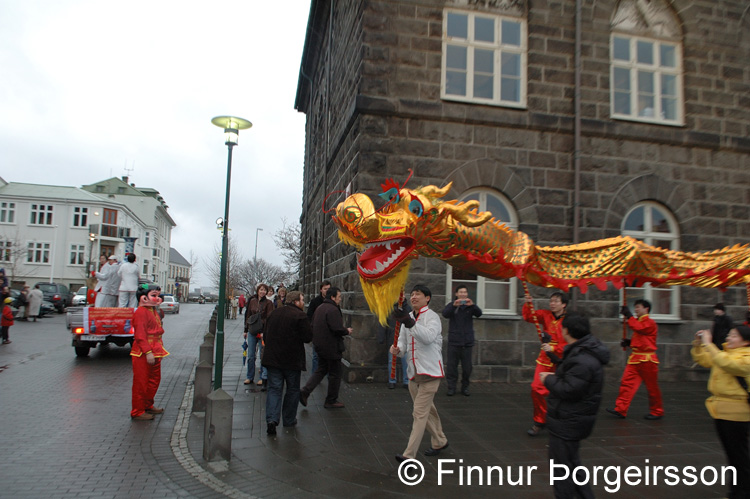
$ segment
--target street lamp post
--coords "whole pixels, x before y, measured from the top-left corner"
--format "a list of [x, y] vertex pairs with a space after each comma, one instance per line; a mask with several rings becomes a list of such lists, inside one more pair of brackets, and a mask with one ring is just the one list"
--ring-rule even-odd
[[222, 383], [224, 344], [224, 312], [226, 297], [228, 242], [228, 230], [232, 155], [233, 147], [238, 144], [238, 136], [239, 130], [251, 128], [252, 123], [241, 118], [226, 116], [220, 116], [212, 119], [212, 124], [224, 129], [225, 137], [225, 143], [228, 148], [227, 173], [225, 204], [222, 237], [222, 250], [220, 272], [219, 295], [216, 334], [216, 341], [214, 371], [214, 390], [221, 389]]
[[261, 228], [257, 228], [256, 230], [255, 247], [254, 259], [253, 263], [256, 280], [255, 284], [257, 287], [258, 283], [258, 280], [259, 274], [257, 266], [257, 254], [258, 236], [258, 232], [264, 230]]

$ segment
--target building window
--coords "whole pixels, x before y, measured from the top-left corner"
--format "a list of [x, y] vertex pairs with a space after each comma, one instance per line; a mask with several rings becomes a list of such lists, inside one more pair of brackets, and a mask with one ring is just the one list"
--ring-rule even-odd
[[115, 238], [118, 237], [117, 218], [117, 210], [109, 209], [103, 209], [102, 228], [102, 236]]
[[150, 232], [146, 231], [145, 233], [144, 242], [144, 246], [146, 247], [150, 246]]
[[613, 34], [611, 40], [611, 107], [612, 117], [617, 118], [664, 124], [683, 125], [682, 59], [681, 44], [621, 34]]
[[32, 204], [31, 207], [30, 220], [30, 224], [37, 225], [52, 225], [53, 205]]
[[149, 266], [149, 262], [148, 260], [144, 260], [143, 265], [142, 274], [145, 276], [147, 276], [149, 272], [148, 271]]
[[[637, 204], [625, 216], [622, 227], [622, 235], [632, 237], [652, 246], [665, 249], [679, 250], [679, 235], [676, 221], [668, 209], [657, 203], [649, 201]], [[628, 305], [632, 307], [635, 300], [641, 298], [650, 301], [652, 306], [650, 312], [651, 317], [655, 319], [678, 319], [680, 302], [679, 287], [659, 286], [652, 286], [647, 283], [642, 288], [627, 288]]]
[[88, 213], [88, 207], [73, 207], [73, 227], [87, 227], [88, 223], [87, 221]]
[[446, 10], [444, 14], [441, 95], [442, 99], [465, 101], [477, 103], [516, 107], [526, 107], [526, 59], [527, 48], [526, 21], [516, 18], [510, 18], [485, 14]]
[[85, 248], [84, 245], [77, 245], [73, 244], [75, 245], [71, 245], [70, 260], [70, 265], [83, 265], [84, 263]]
[[15, 203], [11, 202], [2, 202], [0, 205], [0, 223], [15, 223]]
[[[470, 296], [485, 314], [498, 315], [517, 315], [516, 305], [517, 278], [496, 280], [486, 278], [448, 265], [446, 284], [446, 296], [452, 299], [455, 294], [455, 288], [460, 284], [466, 285]], [[501, 194], [493, 190], [485, 189], [473, 189], [461, 196], [460, 201], [478, 200], [479, 204], [478, 211], [488, 211], [492, 213], [494, 218], [504, 223], [512, 230], [516, 230], [518, 226], [518, 220], [516, 212], [509, 200]]]
[[27, 246], [27, 263], [42, 263], [47, 264], [50, 260], [50, 243], [42, 242], [29, 242]]
[[0, 240], [0, 262], [7, 263], [11, 263], [11, 256], [13, 252], [13, 242], [8, 240]]

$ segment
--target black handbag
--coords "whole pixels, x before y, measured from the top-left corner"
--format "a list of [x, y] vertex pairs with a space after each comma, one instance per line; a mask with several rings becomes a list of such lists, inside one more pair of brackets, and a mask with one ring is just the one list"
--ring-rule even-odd
[[248, 320], [248, 326], [247, 328], [249, 333], [253, 335], [257, 335], [261, 333], [263, 326], [262, 315], [259, 311], [259, 313], [251, 315]]

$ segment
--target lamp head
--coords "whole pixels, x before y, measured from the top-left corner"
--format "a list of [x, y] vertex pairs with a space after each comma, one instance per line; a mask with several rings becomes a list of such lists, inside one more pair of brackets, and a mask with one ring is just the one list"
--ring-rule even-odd
[[225, 135], [225, 144], [231, 146], [238, 145], [238, 138], [239, 130], [251, 128], [253, 124], [247, 120], [241, 118], [228, 116], [218, 116], [211, 120], [214, 125], [224, 129]]

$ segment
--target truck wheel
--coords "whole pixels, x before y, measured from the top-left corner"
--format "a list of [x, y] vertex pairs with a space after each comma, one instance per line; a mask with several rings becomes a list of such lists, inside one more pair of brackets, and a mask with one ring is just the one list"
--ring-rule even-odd
[[89, 354], [90, 347], [79, 347], [77, 346], [73, 348], [75, 348], [75, 352], [77, 357], [87, 357]]

